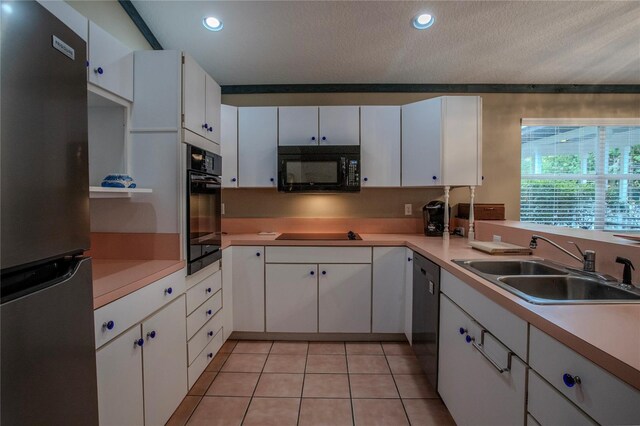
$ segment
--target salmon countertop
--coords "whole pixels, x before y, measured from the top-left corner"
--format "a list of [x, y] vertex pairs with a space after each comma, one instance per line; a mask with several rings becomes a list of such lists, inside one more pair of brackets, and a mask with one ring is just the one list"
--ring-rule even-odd
[[185, 262], [174, 260], [132, 260], [110, 259], [92, 259], [94, 308], [97, 309], [177, 271], [185, 267]]
[[453, 236], [448, 243], [439, 238], [407, 234], [360, 234], [362, 241], [275, 241], [276, 235], [263, 236], [255, 234], [235, 234], [223, 236], [223, 247], [249, 245], [290, 246], [405, 246], [427, 257], [487, 297], [566, 345], [635, 388], [640, 389], [640, 304], [560, 305], [539, 305], [531, 304], [505, 290], [453, 263], [452, 259], [468, 259], [491, 258], [492, 256], [473, 249], [467, 245], [468, 240]]

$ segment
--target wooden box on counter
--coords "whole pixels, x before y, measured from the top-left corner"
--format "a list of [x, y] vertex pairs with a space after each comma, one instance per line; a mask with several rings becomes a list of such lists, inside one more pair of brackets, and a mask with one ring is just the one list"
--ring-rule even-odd
[[[505, 220], [505, 208], [504, 204], [474, 204], [474, 220]], [[458, 206], [458, 217], [468, 219], [469, 217], [470, 204], [466, 203], [460, 203]]]

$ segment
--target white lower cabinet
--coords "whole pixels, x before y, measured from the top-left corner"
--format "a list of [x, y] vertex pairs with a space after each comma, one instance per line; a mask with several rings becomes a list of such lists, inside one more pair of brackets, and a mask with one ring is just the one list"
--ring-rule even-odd
[[372, 311], [372, 333], [403, 333], [405, 320], [405, 264], [409, 262], [405, 258], [406, 249], [402, 247], [373, 247], [373, 273], [372, 278], [373, 288]]
[[266, 332], [318, 332], [318, 264], [266, 264]]
[[404, 266], [405, 270], [404, 272], [405, 288], [404, 292], [405, 296], [405, 306], [404, 329], [404, 333], [410, 345], [412, 341], [412, 321], [413, 291], [413, 252], [411, 249], [405, 248]]
[[139, 324], [124, 333], [96, 352], [99, 418], [99, 424], [103, 426], [142, 425], [144, 421], [142, 348], [137, 342], [141, 339], [141, 329]]
[[529, 415], [535, 419], [534, 425], [539, 424], [543, 426], [548, 425], [595, 425], [597, 424], [544, 380], [535, 371], [531, 370], [529, 372], [528, 397], [528, 409]]
[[136, 325], [97, 351], [96, 355], [98, 390], [99, 418], [101, 425], [151, 425], [164, 424], [169, 418], [187, 392], [185, 301], [184, 295], [180, 297], [140, 324]]
[[[529, 365], [543, 378], [560, 393], [597, 422], [602, 424], [629, 425], [640, 425], [640, 391], [634, 388], [577, 353], [537, 328], [530, 326]], [[535, 413], [531, 412], [537, 420], [542, 421]]]
[[371, 333], [371, 264], [319, 264], [319, 332], [352, 333]]
[[522, 361], [496, 339], [485, 329], [449, 299], [441, 293], [439, 340], [438, 391], [455, 421], [458, 425], [522, 425], [525, 421], [526, 364]]
[[265, 313], [264, 309], [265, 295], [264, 266], [264, 247], [248, 246], [238, 246], [233, 248], [233, 315], [233, 325], [235, 331], [246, 332], [265, 332]]
[[143, 351], [143, 361], [145, 425], [162, 425], [168, 420], [181, 401], [187, 391], [187, 349], [184, 343], [186, 339], [185, 310], [185, 299], [181, 297], [147, 320], [142, 323], [142, 335], [145, 340]]

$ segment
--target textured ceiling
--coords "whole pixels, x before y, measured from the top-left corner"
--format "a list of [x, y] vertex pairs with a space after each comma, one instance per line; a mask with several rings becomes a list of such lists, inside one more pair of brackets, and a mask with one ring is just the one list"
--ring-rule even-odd
[[[528, 1], [443, 1], [439, 2], [369, 1], [332, 2], [321, 1], [155, 1], [132, 1], [138, 11], [165, 49], [182, 49], [189, 53], [222, 85], [251, 84], [344, 84], [352, 83], [463, 84], [640, 84], [640, 2]], [[435, 26], [423, 31], [413, 29], [410, 23], [413, 16], [426, 11], [436, 17]], [[224, 21], [224, 30], [212, 33], [204, 29], [200, 21], [210, 14]]]

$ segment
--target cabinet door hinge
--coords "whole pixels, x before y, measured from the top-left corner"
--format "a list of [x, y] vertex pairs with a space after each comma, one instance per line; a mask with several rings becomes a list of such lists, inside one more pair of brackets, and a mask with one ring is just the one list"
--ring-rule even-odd
[[185, 116], [183, 112], [181, 115], [181, 120], [183, 128], [184, 126], [185, 120]]
[[182, 64], [185, 64], [185, 57], [183, 53], [181, 56], [181, 60]]

